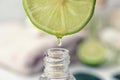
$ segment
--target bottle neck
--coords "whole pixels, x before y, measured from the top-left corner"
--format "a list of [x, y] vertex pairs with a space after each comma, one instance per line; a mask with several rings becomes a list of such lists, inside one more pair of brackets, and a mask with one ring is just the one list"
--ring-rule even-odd
[[58, 79], [68, 78], [69, 76], [69, 68], [68, 70], [69, 66], [68, 68], [70, 61], [69, 51], [65, 49], [61, 48], [51, 48], [53, 49], [49, 49], [47, 52], [47, 56], [45, 58], [45, 71], [44, 72], [47, 76], [48, 77], [54, 79], [58, 78], [56, 79], [60, 78]]

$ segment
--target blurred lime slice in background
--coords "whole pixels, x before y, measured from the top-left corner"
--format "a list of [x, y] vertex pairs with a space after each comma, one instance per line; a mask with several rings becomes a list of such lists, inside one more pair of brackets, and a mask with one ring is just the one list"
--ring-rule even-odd
[[33, 24], [38, 28], [50, 34], [52, 34], [58, 37], [59, 38], [60, 38], [66, 35], [75, 33], [79, 31], [88, 23], [92, 16], [94, 12], [94, 8], [95, 6], [96, 0], [23, 0], [23, 2], [24, 8], [27, 14], [27, 15]]
[[107, 50], [106, 49], [104, 45], [100, 42], [95, 39], [89, 39], [87, 40], [78, 46], [77, 54], [79, 58], [83, 63], [93, 66], [97, 66], [103, 63], [104, 63], [106, 55]]

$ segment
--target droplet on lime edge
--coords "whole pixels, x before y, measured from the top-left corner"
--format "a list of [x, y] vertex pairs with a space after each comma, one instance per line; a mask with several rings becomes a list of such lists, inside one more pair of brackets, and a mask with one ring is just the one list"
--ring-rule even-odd
[[57, 38], [58, 40], [58, 45], [59, 47], [62, 46], [62, 38]]

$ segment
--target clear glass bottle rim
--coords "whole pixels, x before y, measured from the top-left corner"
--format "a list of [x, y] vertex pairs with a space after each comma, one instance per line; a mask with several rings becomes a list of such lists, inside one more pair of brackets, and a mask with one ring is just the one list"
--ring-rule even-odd
[[53, 57], [57, 55], [58, 56], [64, 57], [65, 56], [69, 55], [69, 50], [68, 50], [64, 48], [51, 48], [47, 50], [47, 56]]

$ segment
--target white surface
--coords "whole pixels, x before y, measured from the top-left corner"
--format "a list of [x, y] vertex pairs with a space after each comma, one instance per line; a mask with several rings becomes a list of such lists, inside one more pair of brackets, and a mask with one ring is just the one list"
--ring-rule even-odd
[[0, 68], [0, 80], [39, 80], [39, 76], [33, 77], [27, 77], [18, 75], [14, 73], [10, 72], [6, 70], [4, 70]]

